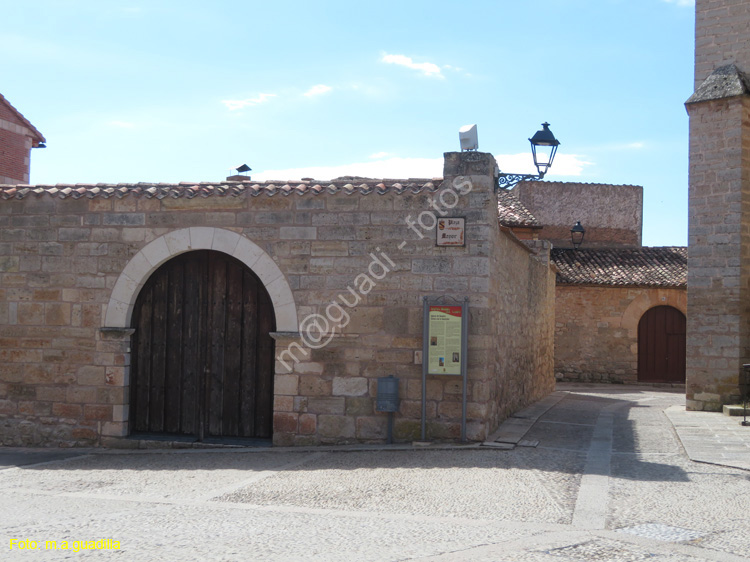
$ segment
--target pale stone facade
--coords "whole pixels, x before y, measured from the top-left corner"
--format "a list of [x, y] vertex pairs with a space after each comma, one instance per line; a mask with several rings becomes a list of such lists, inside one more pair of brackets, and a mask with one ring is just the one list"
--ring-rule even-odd
[[[686, 306], [686, 248], [645, 248], [641, 247], [643, 188], [639, 186], [531, 181], [526, 181], [500, 197], [501, 223], [509, 227], [521, 238], [546, 240], [553, 244], [552, 261], [557, 270], [555, 306], [555, 372], [557, 380], [570, 381], [625, 383], [640, 383], [638, 364], [638, 325], [643, 315], [654, 306], [672, 306], [684, 314]], [[585, 225], [586, 232], [583, 246], [577, 252], [572, 249], [570, 229], [578, 221]], [[666, 379], [675, 378], [671, 373]]]
[[535, 233], [539, 238], [551, 241], [555, 247], [567, 248], [572, 247], [570, 230], [579, 220], [586, 229], [585, 247], [641, 246], [642, 240], [643, 202], [643, 190], [642, 186], [539, 181], [520, 182], [513, 191], [524, 206], [539, 222], [541, 229]]
[[[395, 417], [396, 440], [419, 438], [422, 370], [415, 353], [422, 350], [422, 296], [469, 296], [468, 414], [467, 435], [470, 440], [485, 439], [500, 421], [553, 389], [554, 275], [548, 261], [548, 244], [531, 250], [498, 226], [493, 158], [486, 154], [446, 153], [445, 180], [412, 180], [396, 183], [338, 181], [319, 185], [312, 181], [293, 185], [238, 183], [162, 185], [0, 187], [0, 233], [0, 442], [10, 445], [126, 445], [129, 428], [130, 341], [134, 330], [130, 319], [140, 290], [157, 267], [186, 252], [208, 248], [237, 258], [256, 274], [272, 299], [276, 321], [276, 370], [273, 395], [273, 443], [283, 445], [383, 441], [387, 417], [374, 409], [377, 378], [392, 374], [400, 378], [401, 406]], [[461, 378], [430, 376], [427, 382], [427, 438], [454, 439], [460, 435]], [[436, 247], [434, 218], [445, 215], [466, 217], [466, 246]], [[303, 321], [314, 313], [339, 323], [328, 345], [313, 345]], [[343, 306], [341, 294], [353, 301], [349, 286], [360, 294], [357, 303]], [[373, 285], [365, 291], [358, 275], [368, 272]]]
[[555, 358], [555, 371], [557, 379], [562, 381], [589, 382], [638, 383], [638, 326], [643, 316], [649, 309], [659, 306], [672, 306], [684, 314], [687, 310], [687, 293], [684, 288], [664, 288], [558, 285], [556, 293]]
[[742, 364], [750, 361], [750, 197], [750, 78], [750, 2], [746, 0], [696, 0], [695, 93], [686, 104], [690, 119], [689, 244], [687, 355], [687, 405], [689, 409], [716, 410], [738, 398], [738, 377]]

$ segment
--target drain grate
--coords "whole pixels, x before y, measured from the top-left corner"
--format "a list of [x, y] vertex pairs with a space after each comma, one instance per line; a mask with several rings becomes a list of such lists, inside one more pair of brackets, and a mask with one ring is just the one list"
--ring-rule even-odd
[[646, 538], [668, 542], [682, 542], [695, 540], [701, 538], [704, 534], [697, 531], [655, 523], [650, 523], [617, 529], [617, 531], [631, 534]]

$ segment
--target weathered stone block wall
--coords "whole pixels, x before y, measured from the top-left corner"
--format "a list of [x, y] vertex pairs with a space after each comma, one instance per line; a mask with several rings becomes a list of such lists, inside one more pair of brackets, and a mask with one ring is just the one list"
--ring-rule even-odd
[[496, 346], [494, 356], [495, 368], [500, 375], [490, 382], [490, 391], [493, 398], [493, 425], [505, 419], [518, 409], [534, 402], [554, 391], [554, 323], [555, 275], [549, 263], [550, 243], [543, 241], [522, 243], [506, 230], [498, 231], [493, 228], [491, 234], [492, 295], [498, 300], [492, 312]]
[[734, 62], [744, 72], [750, 71], [750, 2], [746, 0], [696, 0], [695, 59], [695, 89], [717, 68]]
[[[386, 415], [373, 411], [378, 376], [398, 375], [402, 400], [395, 426], [397, 440], [409, 440], [420, 436], [421, 367], [414, 358], [422, 346], [422, 296], [427, 295], [470, 295], [469, 439], [483, 439], [496, 423], [489, 387], [496, 378], [514, 380], [514, 368], [526, 369], [530, 363], [519, 362], [495, 371], [498, 302], [492, 292], [490, 252], [497, 221], [491, 172], [490, 160], [467, 167], [470, 189], [452, 188], [448, 179], [440, 191], [364, 193], [298, 193], [250, 196], [250, 188], [206, 197], [163, 196], [167, 187], [106, 193], [83, 187], [53, 194], [29, 191], [0, 203], [0, 443], [11, 445], [64, 445], [112, 444], [129, 433], [130, 313], [138, 291], [151, 273], [173, 256], [192, 249], [219, 249], [253, 265], [278, 307], [277, 361], [274, 394], [274, 443], [281, 445], [382, 441], [386, 433]], [[461, 387], [459, 377], [429, 377], [427, 389], [428, 439], [457, 438], [460, 430]], [[435, 246], [434, 215], [444, 213], [467, 218], [466, 246], [445, 248]], [[293, 333], [301, 321], [315, 314], [327, 319], [334, 334], [327, 345], [319, 345], [312, 332]], [[548, 282], [539, 275], [518, 279], [522, 290], [510, 313], [529, 318], [536, 292], [527, 283]], [[503, 403], [505, 413], [530, 401], [514, 391]], [[508, 269], [526, 267], [520, 255], [508, 254]], [[524, 342], [530, 356], [539, 353], [536, 342]], [[359, 274], [368, 274], [373, 285], [368, 287]], [[281, 353], [291, 344], [294, 357]]]
[[556, 289], [555, 350], [555, 376], [560, 381], [634, 383], [638, 381], [638, 324], [645, 311], [656, 306], [671, 306], [685, 313], [687, 308], [687, 293], [686, 289], [668, 288], [606, 287], [571, 285], [558, 285]]
[[523, 204], [537, 219], [544, 227], [537, 235], [541, 239], [550, 240], [554, 246], [563, 248], [572, 247], [570, 230], [576, 222], [580, 221], [586, 230], [584, 244], [588, 247], [632, 245], [640, 247], [642, 238], [642, 226], [643, 188], [639, 186], [577, 183], [568, 182], [530, 181], [517, 184], [514, 190]]
[[[275, 417], [274, 443], [287, 445], [382, 440], [386, 433], [387, 416], [373, 411], [378, 377], [394, 375], [400, 379], [401, 410], [396, 414], [394, 431], [396, 440], [419, 439], [421, 424], [421, 364], [415, 363], [415, 352], [422, 349], [422, 296], [427, 295], [470, 295], [472, 327], [469, 361], [469, 439], [482, 439], [487, 430], [477, 382], [491, 375], [484, 359], [492, 343], [483, 337], [489, 328], [474, 323], [474, 319], [483, 317], [488, 304], [487, 224], [496, 220], [489, 202], [487, 178], [469, 175], [472, 192], [459, 196], [460, 204], [451, 214], [468, 218], [466, 248], [436, 248], [431, 202], [436, 193], [354, 197], [342, 195], [325, 198], [326, 212], [313, 213], [312, 224], [317, 226], [317, 241], [310, 241], [310, 259], [292, 255], [278, 261], [282, 270], [295, 269], [299, 275], [291, 280], [302, 321], [309, 314], [323, 314], [330, 302], [353, 301], [348, 287], [356, 288], [355, 277], [369, 268], [372, 253], [384, 252], [396, 265], [355, 307], [346, 310], [351, 321], [327, 346], [315, 350], [287, 373], [284, 365], [278, 365]], [[427, 439], [454, 439], [460, 436], [461, 384], [457, 377], [432, 377], [427, 380]], [[420, 235], [405, 225], [416, 220]], [[296, 340], [276, 340], [283, 348]], [[432, 228], [421, 230], [419, 219]], [[454, 200], [452, 195], [443, 199], [451, 206]], [[434, 200], [444, 209], [439, 196]]]
[[748, 335], [750, 286], [750, 208], [750, 99], [746, 96], [688, 105], [690, 124], [689, 252], [688, 263], [689, 309], [687, 332], [687, 404], [689, 409], [718, 410], [724, 404], [736, 401], [739, 395], [738, 378], [741, 365], [750, 360], [750, 339]]
[[[690, 119], [689, 240], [688, 276], [687, 373], [686, 393], [688, 410], [719, 410], [723, 404], [735, 402], [739, 395], [738, 381], [741, 365], [750, 361], [750, 197], [750, 96], [732, 94], [724, 98], [719, 91], [689, 101], [687, 107]], [[746, 0], [696, 0], [695, 89], [718, 68], [731, 63], [744, 72], [750, 71], [750, 3]]]

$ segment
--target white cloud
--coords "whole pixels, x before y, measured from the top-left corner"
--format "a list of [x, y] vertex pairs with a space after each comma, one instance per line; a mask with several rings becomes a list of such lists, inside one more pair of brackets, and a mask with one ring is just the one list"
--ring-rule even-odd
[[311, 177], [322, 181], [343, 176], [359, 176], [373, 178], [426, 178], [442, 176], [443, 158], [403, 158], [393, 157], [375, 162], [364, 162], [348, 164], [299, 168], [269, 170], [253, 175], [253, 179], [260, 181], [275, 180], [298, 180], [304, 177]]
[[[261, 181], [276, 180], [280, 181], [299, 180], [304, 177], [310, 177], [322, 181], [344, 176], [358, 176], [372, 178], [386, 178], [397, 179], [443, 177], [443, 158], [413, 158], [391, 157], [371, 162], [297, 168], [267, 170], [252, 175], [254, 180]], [[556, 176], [581, 176], [584, 168], [592, 164], [579, 155], [559, 154], [546, 178], [554, 181]], [[530, 153], [509, 155], [496, 155], [501, 170], [507, 172], [537, 174]], [[375, 153], [371, 158], [378, 157], [383, 153]]]
[[306, 92], [303, 95], [307, 97], [311, 97], [321, 95], [330, 92], [332, 89], [332, 87], [323, 84], [319, 84], [312, 87]]
[[694, 7], [695, 5], [695, 0], [662, 0], [669, 3], [673, 3], [679, 6], [688, 7]]
[[126, 129], [131, 129], [135, 128], [136, 125], [134, 123], [130, 122], [115, 120], [108, 122], [109, 126]]
[[418, 63], [414, 62], [412, 58], [404, 55], [394, 55], [384, 54], [380, 61], [386, 63], [399, 65], [422, 72], [426, 76], [441, 78], [445, 78], [444, 77], [439, 66], [431, 62]]
[[443, 65], [443, 67], [442, 68], [448, 71], [462, 74], [466, 77], [471, 77], [472, 75], [471, 73], [467, 72], [464, 68], [456, 66], [448, 65]]
[[[557, 154], [552, 166], [544, 179], [555, 181], [554, 176], [581, 176], [585, 167], [593, 165], [593, 163], [585, 160], [583, 156], [574, 154]], [[532, 157], [530, 153], [526, 152], [510, 155], [494, 155], [501, 171], [508, 173], [529, 174], [537, 174], [537, 170], [534, 166]]]
[[635, 141], [637, 142], [633, 142], [625, 144], [623, 148], [637, 150], [642, 149], [645, 147], [645, 143], [641, 141]]
[[391, 154], [387, 152], [376, 152], [378, 153], [374, 153], [369, 156], [370, 159], [382, 159], [387, 157]]
[[271, 98], [276, 97], [276, 94], [261, 93], [255, 98], [251, 98], [243, 100], [222, 100], [222, 103], [231, 111], [237, 110], [249, 106], [254, 106], [269, 101]]

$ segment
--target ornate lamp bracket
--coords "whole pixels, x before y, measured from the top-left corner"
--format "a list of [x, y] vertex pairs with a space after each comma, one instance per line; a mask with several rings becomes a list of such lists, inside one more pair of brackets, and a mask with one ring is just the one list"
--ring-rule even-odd
[[495, 191], [502, 189], [511, 189], [518, 183], [522, 181], [531, 181], [544, 179], [544, 174], [532, 175], [534, 174], [520, 174], [504, 173], [500, 172], [497, 178], [496, 187]]

